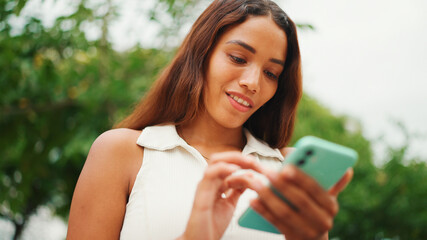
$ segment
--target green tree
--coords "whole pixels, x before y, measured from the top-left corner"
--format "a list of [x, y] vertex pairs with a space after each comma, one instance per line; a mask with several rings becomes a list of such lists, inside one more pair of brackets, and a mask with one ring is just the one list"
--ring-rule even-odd
[[389, 147], [386, 165], [377, 168], [373, 163], [373, 158], [371, 150], [371, 143], [363, 137], [360, 126], [353, 119], [343, 116], [335, 116], [326, 108], [320, 105], [306, 94], [301, 101], [298, 111], [296, 128], [293, 140], [294, 141], [305, 135], [313, 135], [354, 148], [359, 154], [359, 159], [354, 169], [354, 178], [344, 192], [339, 195], [340, 211], [335, 220], [334, 227], [330, 234], [331, 239], [357, 240], [362, 239], [381, 239], [386, 238], [415, 240], [427, 239], [427, 229], [423, 226], [427, 221], [427, 185], [423, 184], [427, 179], [427, 171], [426, 160], [416, 159], [406, 159], [407, 151], [411, 136], [402, 128], [403, 134], [407, 136], [405, 145], [401, 147]]
[[[10, 34], [13, 30], [7, 18], [18, 13], [25, 5], [25, 1], [1, 1], [0, 6], [1, 15], [0, 30], [0, 86], [2, 93], [0, 100], [0, 144], [7, 147], [0, 149], [1, 160], [0, 165], [0, 217], [11, 221], [15, 227], [14, 239], [18, 239], [31, 215], [40, 206], [49, 206], [56, 215], [67, 217], [73, 189], [91, 144], [100, 133], [109, 129], [119, 116], [125, 114], [124, 110], [142, 96], [162, 67], [169, 61], [171, 53], [156, 49], [143, 49], [137, 46], [126, 52], [115, 52], [107, 40], [108, 25], [114, 15], [114, 6], [110, 5], [110, 10], [102, 16], [95, 16], [93, 10], [85, 7], [85, 1], [81, 1], [74, 13], [57, 19], [52, 27], [46, 28], [38, 18], [27, 19], [23, 31], [15, 35]], [[92, 42], [87, 40], [82, 29], [83, 23], [101, 21], [102, 35], [100, 39]]]
[[[22, 31], [14, 35], [9, 20], [11, 16], [18, 15], [27, 2], [23, 0], [15, 1], [0, 1], [0, 90], [0, 133], [0, 153], [0, 217], [12, 222], [16, 229], [14, 239], [18, 239], [29, 217], [40, 206], [49, 206], [55, 214], [66, 219], [74, 187], [91, 144], [98, 135], [109, 128], [130, 111], [129, 106], [138, 101], [173, 55], [173, 47], [150, 49], [138, 46], [123, 52], [114, 51], [108, 39], [109, 24], [117, 17], [117, 6], [111, 1], [106, 1], [107, 11], [98, 16], [88, 0], [80, 0], [74, 12], [69, 15], [57, 18], [52, 27], [46, 28], [38, 18], [28, 18]], [[334, 115], [306, 94], [300, 104], [293, 142], [305, 135], [313, 135], [354, 148], [360, 153], [353, 181], [340, 196], [340, 212], [337, 217], [330, 237], [338, 239], [375, 239], [385, 237], [397, 237], [401, 239], [427, 239], [427, 233], [422, 224], [427, 222], [425, 211], [427, 194], [425, 182], [427, 174], [425, 162], [406, 158], [406, 145], [401, 148], [390, 148], [389, 160], [383, 167], [374, 166], [370, 142], [362, 136], [361, 126], [352, 118]], [[168, 39], [178, 34], [181, 28], [191, 19], [199, 4], [203, 4], [207, 1], [173, 0], [157, 0], [148, 17], [164, 26], [159, 39]], [[98, 27], [102, 35], [97, 41], [88, 41], [83, 30], [88, 23]], [[299, 27], [313, 29], [312, 25], [300, 23]]]
[[427, 187], [424, 183], [427, 179], [427, 168], [425, 159], [407, 159], [407, 153], [408, 145], [401, 147], [389, 148], [388, 161], [384, 166], [377, 168], [375, 172], [370, 174], [363, 174], [365, 169], [360, 169], [356, 167], [356, 171], [364, 176], [355, 178], [354, 182], [350, 185], [341, 199], [343, 208], [336, 219], [337, 225], [334, 229], [333, 233], [341, 239], [381, 239], [384, 237], [396, 239], [427, 239], [427, 230], [424, 226], [427, 220]]

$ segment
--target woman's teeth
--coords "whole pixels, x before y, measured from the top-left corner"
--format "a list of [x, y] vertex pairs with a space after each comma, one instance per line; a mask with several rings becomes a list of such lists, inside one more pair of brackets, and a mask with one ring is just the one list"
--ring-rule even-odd
[[228, 95], [237, 102], [247, 107], [250, 107], [250, 104], [244, 100], [238, 97], [231, 94]]

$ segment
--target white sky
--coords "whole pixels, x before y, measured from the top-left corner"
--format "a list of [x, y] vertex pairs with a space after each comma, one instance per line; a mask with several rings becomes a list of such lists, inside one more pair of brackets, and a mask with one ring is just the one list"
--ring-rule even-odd
[[[427, 87], [427, 14], [427, 1], [421, 0], [399, 1], [393, 0], [287, 0], [279, 4], [295, 21], [312, 23], [316, 28], [316, 32], [300, 31], [299, 39], [303, 60], [304, 82], [305, 91], [317, 99], [336, 113], [349, 115], [360, 120], [366, 136], [370, 139], [378, 139], [381, 135], [389, 144], [398, 144], [404, 139], [392, 122], [401, 121], [411, 133], [424, 136], [424, 140], [417, 140], [411, 143], [410, 155], [421, 155], [427, 160], [427, 96], [424, 91]], [[380, 146], [377, 145], [377, 151], [381, 151]]]

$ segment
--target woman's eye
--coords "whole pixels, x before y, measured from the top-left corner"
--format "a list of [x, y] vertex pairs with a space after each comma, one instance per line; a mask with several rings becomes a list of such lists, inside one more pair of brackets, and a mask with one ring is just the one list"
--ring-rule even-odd
[[267, 76], [272, 79], [277, 80], [278, 80], [278, 76], [274, 74], [269, 71], [264, 71]]
[[240, 64], [244, 64], [247, 62], [243, 59], [232, 55], [230, 55], [231, 60], [236, 63]]

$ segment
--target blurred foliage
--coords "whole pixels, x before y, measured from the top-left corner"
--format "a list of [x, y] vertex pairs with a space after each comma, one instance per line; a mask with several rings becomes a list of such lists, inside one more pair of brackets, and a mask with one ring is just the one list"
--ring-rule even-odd
[[136, 47], [126, 52], [115, 52], [104, 38], [91, 42], [86, 39], [81, 27], [93, 14], [93, 10], [86, 8], [83, 1], [78, 7], [75, 13], [57, 19], [51, 28], [44, 27], [40, 19], [32, 18], [28, 19], [21, 33], [12, 36], [8, 16], [20, 11], [14, 8], [23, 8], [19, 3], [12, 9], [13, 2], [1, 2], [0, 43], [0, 88], [2, 92], [0, 99], [0, 146], [7, 146], [0, 149], [0, 217], [10, 220], [15, 226], [17, 233], [15, 238], [19, 237], [29, 217], [39, 206], [48, 205], [58, 216], [67, 217], [74, 187], [91, 144], [100, 133], [109, 129], [117, 119], [126, 114], [125, 109], [142, 96], [161, 69], [170, 59], [171, 53], [156, 49], [145, 49]]
[[[342, 116], [335, 116], [326, 108], [322, 106], [315, 100], [305, 95], [301, 101], [298, 109], [297, 122], [293, 142], [303, 136], [308, 135], [314, 135], [355, 149], [359, 154], [359, 159], [354, 169], [354, 176], [352, 181], [345, 190], [339, 195], [340, 210], [335, 220], [334, 227], [330, 233], [330, 239], [352, 240], [367, 239], [394, 239], [398, 240], [411, 239], [427, 239], [427, 229], [425, 225], [427, 221], [427, 185], [422, 183], [427, 182], [427, 167], [426, 162], [419, 159], [406, 159], [408, 145], [397, 148], [388, 148], [388, 160], [384, 166], [376, 167], [373, 163], [373, 155], [371, 151], [371, 144], [362, 134], [360, 125], [353, 119]], [[395, 126], [401, 130], [406, 131], [403, 127]], [[407, 137], [411, 136], [406, 132], [402, 132]], [[410, 142], [408, 138], [406, 142]]]
[[[41, 206], [48, 206], [56, 214], [66, 219], [74, 187], [91, 144], [100, 133], [109, 129], [119, 119], [129, 113], [130, 107], [142, 97], [161, 70], [170, 61], [173, 51], [163, 49], [149, 49], [138, 46], [121, 53], [113, 50], [108, 39], [108, 28], [110, 21], [116, 17], [117, 6], [111, 1], [106, 1], [109, 10], [100, 15], [93, 12], [95, 7], [89, 7], [88, 1], [80, 1], [73, 13], [58, 18], [51, 27], [44, 26], [41, 20], [34, 17], [26, 18], [24, 27], [19, 34], [13, 34], [10, 18], [19, 14], [28, 1], [2, 0], [0, 4], [0, 147], [0, 217], [14, 223], [16, 231], [15, 238], [19, 238], [29, 217]], [[305, 95], [300, 104], [294, 137], [294, 141], [305, 135], [315, 135], [356, 149], [361, 157], [355, 168], [354, 180], [340, 196], [341, 209], [330, 236], [335, 239], [380, 239], [384, 237], [400, 239], [427, 239], [427, 229], [422, 227], [427, 221], [427, 215], [424, 210], [427, 206], [427, 185], [421, 183], [426, 182], [427, 171], [425, 162], [408, 160], [405, 156], [407, 147], [389, 149], [389, 162], [381, 167], [374, 166], [370, 142], [362, 136], [360, 125], [353, 119], [334, 115], [315, 100]], [[151, 19], [165, 26], [163, 33], [176, 34], [189, 19], [190, 13], [200, 1], [180, 0], [158, 0], [150, 12]], [[83, 30], [85, 24], [98, 21], [101, 35], [97, 41], [89, 41]], [[301, 28], [313, 28], [308, 24], [300, 24]]]

